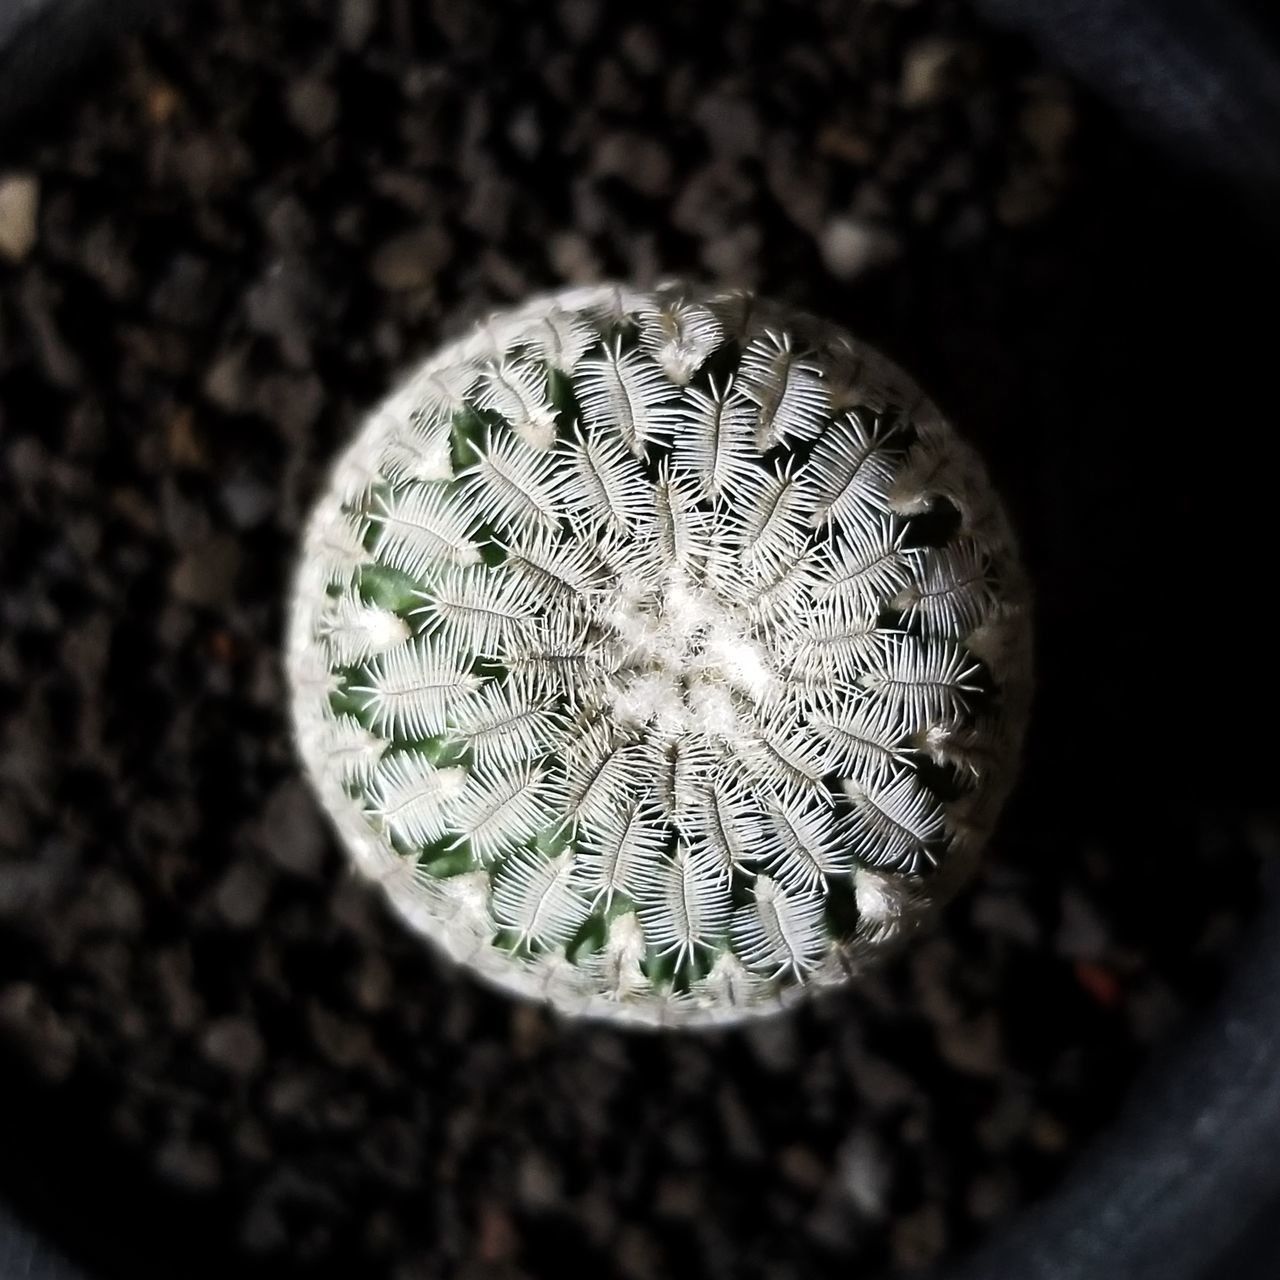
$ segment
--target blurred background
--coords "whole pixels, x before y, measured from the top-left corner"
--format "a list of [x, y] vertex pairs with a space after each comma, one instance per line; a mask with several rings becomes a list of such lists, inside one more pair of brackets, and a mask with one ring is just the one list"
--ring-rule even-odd
[[[1256, 1157], [1278, 1115], [1260, 1084], [1276, 1058], [1261, 910], [1280, 831], [1273, 778], [1274, 636], [1266, 623], [1274, 478], [1262, 449], [1274, 423], [1280, 117], [1274, 18], [1262, 7], [971, 4], [964, 0], [748, 0], [732, 6], [621, 6], [597, 0], [221, 0], [147, 15], [145, 6], [13, 0], [0, 10], [0, 1200], [32, 1236], [0, 1235], [0, 1275], [41, 1275], [34, 1234], [98, 1277], [393, 1277], [891, 1277], [965, 1264], [1012, 1277], [1185, 1276], [1224, 1249], [1274, 1275], [1280, 1251], [1248, 1230], [1268, 1191]], [[296, 531], [333, 452], [406, 365], [487, 311], [561, 283], [668, 275], [750, 286], [841, 322], [910, 368], [985, 454], [1021, 532], [1036, 586], [1041, 688], [1021, 783], [982, 876], [928, 941], [847, 993], [746, 1031], [661, 1037], [567, 1024], [477, 987], [407, 936], [344, 867], [292, 759], [277, 655]], [[1196, 1139], [1255, 1144], [1200, 1220], [1198, 1249], [1137, 1236], [1139, 1220], [1196, 1219], [1196, 1201], [1162, 1196], [1179, 1171], [1159, 1164], [1223, 1080], [1203, 1065], [1231, 1026], [1248, 1089]], [[1102, 1261], [1072, 1263], [1053, 1204], [1095, 1207]], [[1120, 1132], [1151, 1202], [1093, 1152]], [[1154, 1097], [1139, 1155], [1124, 1115]], [[1264, 994], [1240, 1013], [1242, 966]]]

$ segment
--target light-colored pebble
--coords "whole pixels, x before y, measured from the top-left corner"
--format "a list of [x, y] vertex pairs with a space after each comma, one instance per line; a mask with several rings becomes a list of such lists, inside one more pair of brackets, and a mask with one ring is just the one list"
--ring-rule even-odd
[[860, 1130], [851, 1135], [841, 1146], [838, 1158], [838, 1175], [844, 1194], [861, 1215], [871, 1219], [879, 1219], [884, 1216], [888, 1202], [891, 1174], [889, 1163], [881, 1143], [870, 1130]]
[[216, 1020], [207, 1026], [201, 1041], [201, 1048], [207, 1060], [235, 1076], [246, 1078], [256, 1073], [263, 1063], [264, 1045], [260, 1034], [252, 1022], [242, 1017], [228, 1017]]
[[331, 86], [323, 80], [316, 78], [305, 78], [292, 83], [287, 90], [286, 103], [290, 119], [299, 130], [310, 138], [317, 139], [327, 134], [334, 126], [338, 113], [338, 98]]
[[943, 37], [927, 37], [914, 43], [905, 53], [899, 90], [899, 102], [906, 109], [916, 109], [932, 105], [946, 96], [948, 70], [962, 51], [962, 47], [957, 41]]
[[551, 267], [559, 277], [570, 283], [582, 283], [599, 279], [604, 267], [585, 237], [574, 231], [564, 231], [552, 235], [548, 242], [548, 256]]
[[340, 41], [345, 48], [353, 50], [363, 47], [367, 41], [377, 19], [377, 7], [376, 0], [342, 0], [339, 9], [338, 24]]
[[861, 219], [838, 217], [827, 222], [820, 235], [819, 246], [824, 263], [832, 274], [843, 280], [850, 280], [893, 261], [901, 253], [901, 245], [897, 236], [885, 227]]
[[14, 173], [0, 176], [0, 255], [16, 263], [26, 258], [36, 244], [38, 233], [39, 183], [34, 174]]

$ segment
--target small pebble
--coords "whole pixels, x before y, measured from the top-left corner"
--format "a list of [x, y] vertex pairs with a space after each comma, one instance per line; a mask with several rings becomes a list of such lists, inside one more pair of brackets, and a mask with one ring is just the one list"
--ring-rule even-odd
[[562, 1195], [560, 1176], [557, 1170], [544, 1153], [532, 1149], [521, 1160], [517, 1170], [516, 1183], [516, 1196], [523, 1205], [536, 1211], [543, 1211], [554, 1208], [561, 1201]]
[[179, 1137], [164, 1142], [155, 1155], [155, 1167], [161, 1178], [179, 1189], [190, 1192], [208, 1192], [217, 1187], [221, 1180], [221, 1168], [216, 1152], [206, 1144]]
[[843, 280], [852, 280], [870, 271], [893, 262], [901, 253], [901, 243], [898, 236], [886, 227], [851, 218], [837, 218], [828, 222], [823, 229], [820, 241], [820, 248], [824, 262], [833, 275]]
[[290, 119], [300, 132], [313, 140], [321, 138], [332, 130], [338, 115], [338, 98], [329, 84], [321, 79], [308, 77], [289, 84], [286, 96], [287, 109]]
[[757, 109], [752, 100], [745, 94], [723, 92], [709, 94], [700, 101], [693, 114], [699, 126], [706, 134], [709, 147], [713, 153], [734, 159], [757, 156], [761, 149], [765, 132]]
[[379, 0], [340, 0], [338, 23], [340, 41], [347, 50], [359, 50], [366, 44], [377, 20]]
[[243, 861], [233, 865], [219, 883], [215, 891], [214, 903], [222, 919], [235, 928], [248, 928], [257, 923], [261, 917], [270, 889], [269, 881], [261, 868], [253, 862]]
[[775, 1073], [787, 1073], [794, 1069], [800, 1061], [800, 1047], [796, 1037], [796, 1028], [793, 1020], [788, 1018], [769, 1018], [748, 1023], [743, 1033], [753, 1055], [765, 1070]]
[[1066, 93], [1036, 96], [1022, 108], [1019, 114], [1019, 130], [1043, 157], [1053, 159], [1060, 156], [1075, 130], [1076, 114], [1074, 104]]
[[6, 175], [0, 174], [0, 255], [15, 263], [20, 262], [28, 256], [35, 246], [38, 238], [38, 216], [40, 193], [40, 185], [36, 174], [12, 173]]
[[1084, 894], [1074, 889], [1068, 889], [1061, 896], [1061, 919], [1055, 940], [1055, 947], [1059, 954], [1081, 960], [1099, 960], [1105, 956], [1110, 945], [1110, 931], [1106, 922]]
[[[67, 879], [68, 869], [47, 859], [28, 861], [13, 861], [0, 859], [0, 920], [19, 924], [54, 901]], [[10, 806], [7, 812], [0, 808], [0, 844], [12, 842], [15, 846], [20, 843], [18, 830], [6, 828], [8, 823], [16, 823], [17, 815]]]
[[719, 1124], [728, 1148], [735, 1158], [745, 1163], [758, 1163], [766, 1157], [758, 1125], [753, 1123], [752, 1115], [738, 1093], [730, 1087], [722, 1087], [717, 1090], [717, 1107]]
[[189, 604], [210, 608], [226, 607], [233, 601], [236, 578], [241, 565], [241, 553], [237, 540], [225, 535], [217, 535], [184, 554], [175, 565], [170, 576], [170, 589], [177, 598]]
[[584, 236], [575, 232], [567, 231], [553, 234], [548, 241], [548, 254], [550, 265], [558, 277], [568, 283], [586, 283], [599, 279], [603, 273], [603, 265]]
[[190, 952], [185, 946], [178, 945], [158, 951], [151, 957], [150, 966], [161, 1004], [164, 1018], [168, 1026], [176, 1031], [187, 1032], [194, 1030], [205, 1017], [205, 1003], [196, 990]]
[[600, 176], [618, 178], [643, 195], [650, 197], [659, 197], [668, 191], [671, 180], [671, 165], [668, 153], [656, 139], [638, 134], [611, 133], [605, 136], [596, 147], [594, 161], [595, 172]]
[[713, 277], [746, 288], [754, 287], [759, 269], [759, 258], [763, 243], [763, 234], [757, 226], [745, 225], [729, 233], [717, 236], [704, 243], [701, 256], [704, 264]]
[[979, 928], [994, 935], [1005, 938], [1029, 948], [1036, 944], [1042, 936], [1042, 926], [1023, 898], [1012, 893], [982, 891], [975, 895], [973, 910], [974, 923]]
[[152, 312], [159, 320], [175, 326], [192, 327], [200, 323], [208, 313], [208, 309], [217, 292], [211, 264], [202, 257], [188, 253], [177, 255], [168, 266], [163, 277], [151, 293], [150, 304]]
[[166, 444], [170, 459], [176, 466], [194, 469], [205, 469], [210, 460], [208, 449], [201, 433], [196, 426], [194, 413], [190, 406], [183, 406], [169, 417]]
[[78, 1049], [75, 1033], [65, 1020], [49, 1005], [41, 992], [32, 983], [14, 982], [0, 989], [0, 1043], [8, 1041], [47, 1082], [58, 1083], [67, 1079], [76, 1065]]
[[312, 877], [318, 872], [327, 847], [325, 827], [310, 793], [301, 779], [291, 779], [282, 782], [275, 788], [267, 802], [257, 829], [258, 842], [274, 863], [283, 869], [299, 876]]
[[335, 1015], [313, 1000], [308, 1004], [307, 1015], [313, 1040], [320, 1052], [334, 1065], [344, 1071], [359, 1065], [369, 1064], [373, 1057], [371, 1030], [367, 1024]]
[[898, 97], [902, 106], [910, 110], [919, 109], [933, 105], [946, 96], [949, 90], [949, 72], [963, 52], [963, 46], [949, 37], [931, 36], [917, 41], [907, 51], [904, 59]]
[[829, 1171], [827, 1165], [809, 1148], [797, 1144], [793, 1144], [783, 1149], [779, 1156], [779, 1170], [786, 1179], [799, 1187], [812, 1191], [820, 1188], [825, 1184]]
[[921, 1271], [933, 1265], [943, 1253], [947, 1243], [947, 1223], [939, 1205], [927, 1204], [916, 1210], [897, 1217], [892, 1225], [892, 1245], [895, 1264], [902, 1270], [912, 1272]]
[[25, 324], [27, 338], [32, 343], [40, 368], [51, 384], [64, 391], [71, 391], [79, 386], [83, 375], [81, 361], [63, 334], [58, 312], [58, 299], [47, 278], [39, 269], [32, 267], [22, 276], [15, 298], [19, 315]]
[[279, 506], [279, 494], [266, 484], [250, 475], [241, 474], [226, 482], [221, 490], [222, 501], [233, 524], [239, 529], [251, 529], [265, 522]]
[[372, 275], [378, 285], [389, 292], [400, 292], [428, 287], [450, 256], [452, 246], [448, 236], [440, 227], [427, 227], [397, 236], [387, 241], [376, 251], [372, 263]]
[[837, 1171], [841, 1186], [852, 1205], [863, 1215], [872, 1219], [880, 1219], [885, 1213], [889, 1196], [890, 1158], [879, 1139], [869, 1130], [858, 1130], [841, 1145]]
[[1070, 1140], [1070, 1135], [1066, 1127], [1058, 1118], [1047, 1112], [1039, 1111], [1032, 1118], [1029, 1134], [1032, 1144], [1043, 1151], [1054, 1152], [1061, 1151]]
[[519, 1249], [519, 1238], [509, 1213], [503, 1205], [487, 1197], [480, 1207], [476, 1249], [479, 1261], [486, 1266], [492, 1266], [513, 1260]]
[[248, 1202], [250, 1206], [240, 1225], [239, 1239], [244, 1248], [251, 1254], [263, 1254], [275, 1252], [284, 1248], [288, 1243], [290, 1235], [278, 1205], [258, 1194]]
[[262, 1065], [265, 1050], [261, 1034], [253, 1022], [244, 1017], [221, 1018], [208, 1025], [201, 1039], [201, 1048], [207, 1060], [234, 1076], [247, 1078], [257, 1073]]
[[526, 160], [531, 160], [536, 156], [542, 145], [542, 131], [536, 110], [531, 106], [526, 106], [513, 111], [507, 127], [507, 135], [519, 154]]
[[994, 1011], [986, 1011], [972, 1019], [940, 1026], [938, 1033], [940, 1051], [947, 1062], [957, 1070], [967, 1075], [986, 1077], [994, 1076], [999, 1072], [1004, 1061], [1000, 1021]]
[[102, 869], [91, 876], [82, 903], [79, 920], [83, 928], [107, 934], [129, 936], [137, 933], [145, 924], [145, 907], [140, 891], [120, 873], [112, 869]]
[[657, 1245], [648, 1234], [636, 1227], [628, 1226], [621, 1231], [614, 1250], [614, 1259], [621, 1275], [628, 1280], [655, 1280], [659, 1276], [668, 1274], [663, 1265]]

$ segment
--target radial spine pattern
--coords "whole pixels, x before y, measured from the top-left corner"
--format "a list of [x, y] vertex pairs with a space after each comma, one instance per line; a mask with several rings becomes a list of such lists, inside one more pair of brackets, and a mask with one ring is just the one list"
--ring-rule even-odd
[[712, 1024], [777, 1009], [800, 991], [837, 983], [921, 924], [963, 879], [989, 832], [1013, 774], [1031, 686], [1025, 583], [1007, 522], [976, 457], [900, 370], [838, 329], [741, 294], [601, 286], [542, 298], [440, 351], [373, 414], [339, 463], [308, 527], [290, 615], [289, 662], [297, 740], [309, 774], [358, 868], [378, 880], [412, 926], [491, 981], [573, 1012], [652, 1024]]

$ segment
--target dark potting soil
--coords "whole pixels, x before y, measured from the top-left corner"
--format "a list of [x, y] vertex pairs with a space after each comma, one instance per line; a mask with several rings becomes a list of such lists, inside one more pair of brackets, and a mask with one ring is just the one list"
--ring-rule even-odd
[[[225, 3], [132, 47], [0, 150], [0, 1191], [107, 1276], [458, 1276], [789, 1277], [905, 1272], [952, 1258], [1053, 1183], [1188, 1014], [1211, 1000], [1277, 829], [1254, 738], [1239, 733], [1268, 637], [1241, 625], [1260, 593], [1238, 551], [1263, 530], [1265, 477], [1249, 473], [1251, 409], [1270, 353], [1231, 300], [1264, 269], [1217, 194], [1175, 177], [1020, 44], [987, 31], [964, 5], [787, 0], [625, 9], [599, 1]], [[1041, 690], [1021, 785], [982, 875], [930, 940], [844, 994], [743, 1032], [649, 1036], [567, 1024], [479, 988], [403, 931], [346, 869], [300, 778], [290, 747], [277, 652], [295, 535], [332, 452], [411, 360], [485, 311], [562, 282], [670, 274], [748, 285], [844, 322], [913, 369], [987, 455], [1022, 532], [1038, 590]]]

